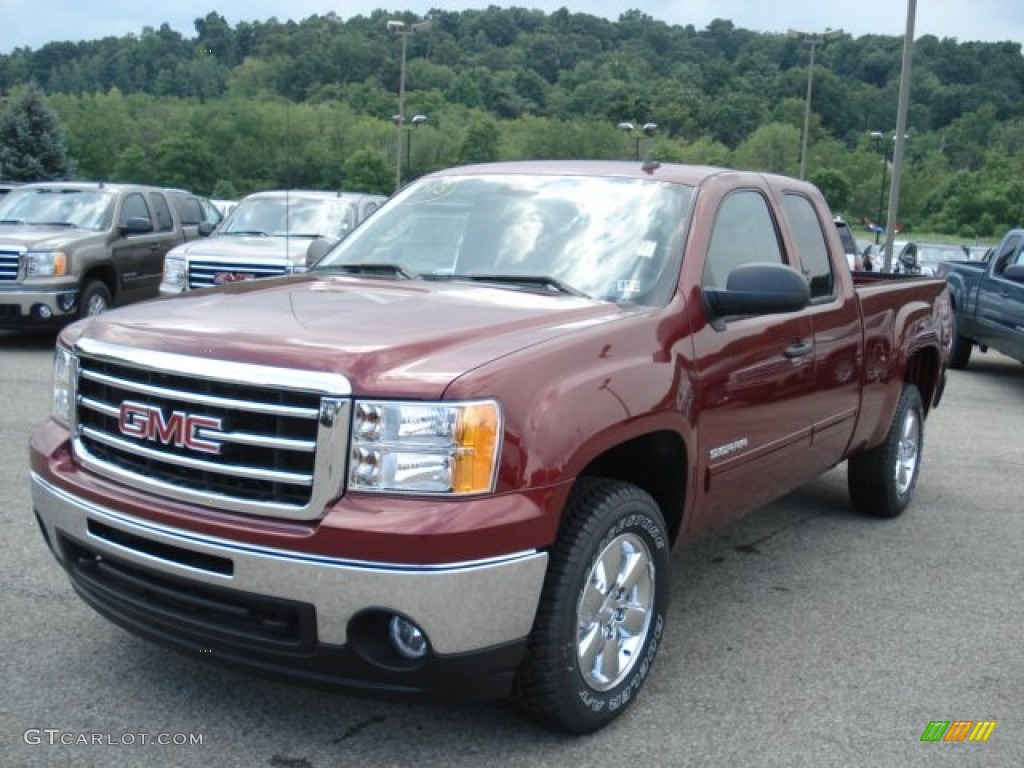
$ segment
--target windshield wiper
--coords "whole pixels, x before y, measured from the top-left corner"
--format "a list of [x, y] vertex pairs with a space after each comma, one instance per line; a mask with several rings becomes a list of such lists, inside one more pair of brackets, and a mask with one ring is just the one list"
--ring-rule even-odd
[[217, 234], [226, 235], [253, 236], [269, 237], [269, 233], [259, 230], [233, 230], [229, 231], [220, 232]]
[[538, 275], [503, 274], [452, 274], [451, 278], [482, 282], [516, 284], [544, 288], [551, 292], [555, 292], [583, 298], [591, 298], [589, 295], [564, 282], [550, 276]]
[[35, 226], [55, 227], [66, 228], [75, 228], [77, 225], [71, 222], [59, 221], [44, 222], [29, 222], [30, 225]]
[[0, 220], [0, 224], [11, 225], [22, 225], [25, 223], [24, 220], [16, 219], [3, 219], [5, 220]]
[[345, 264], [333, 264], [319, 267], [314, 271], [339, 271], [356, 274], [391, 277], [405, 279], [420, 279], [420, 274], [399, 265], [386, 263], [347, 263]]

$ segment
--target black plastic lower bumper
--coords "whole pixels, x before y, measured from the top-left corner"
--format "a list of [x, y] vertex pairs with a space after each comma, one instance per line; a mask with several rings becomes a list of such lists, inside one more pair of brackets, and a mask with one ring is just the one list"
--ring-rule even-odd
[[63, 564], [77, 593], [102, 616], [144, 638], [196, 658], [293, 684], [389, 699], [455, 702], [490, 700], [507, 695], [525, 649], [525, 640], [466, 654], [440, 656], [432, 653], [414, 663], [386, 649], [386, 627], [370, 613], [349, 627], [350, 642], [342, 647], [317, 642], [315, 609], [310, 605], [219, 588], [174, 577], [93, 552], [80, 543], [62, 535], [59, 546]]

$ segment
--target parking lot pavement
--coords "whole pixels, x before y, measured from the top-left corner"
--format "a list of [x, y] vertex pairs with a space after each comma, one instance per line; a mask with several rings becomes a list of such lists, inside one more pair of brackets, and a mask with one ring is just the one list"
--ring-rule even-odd
[[[649, 682], [627, 715], [592, 737], [566, 737], [523, 722], [503, 704], [464, 707], [393, 704], [291, 688], [224, 671], [150, 645], [100, 619], [78, 599], [46, 550], [31, 515], [26, 456], [28, 433], [48, 408], [52, 337], [0, 336], [0, 522], [3, 533], [3, 617], [0, 633], [6, 694], [0, 704], [0, 766], [283, 766], [293, 768], [340, 766], [693, 766], [1024, 766], [1024, 662], [1021, 546], [1024, 541], [1024, 365], [997, 355], [976, 355], [967, 371], [951, 372], [944, 402], [927, 422], [925, 461], [915, 502], [903, 517], [886, 522], [861, 518], [848, 507], [844, 467], [676, 555], [668, 633]], [[931, 721], [995, 721], [987, 742], [921, 742]]]

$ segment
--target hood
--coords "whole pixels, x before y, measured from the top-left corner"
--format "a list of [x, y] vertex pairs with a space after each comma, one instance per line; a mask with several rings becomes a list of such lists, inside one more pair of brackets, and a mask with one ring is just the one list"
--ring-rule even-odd
[[241, 263], [266, 260], [279, 261], [286, 258], [295, 264], [305, 264], [306, 252], [315, 238], [305, 236], [299, 237], [214, 235], [198, 239], [175, 249], [175, 254], [185, 256], [193, 260], [233, 261]]
[[356, 395], [437, 398], [457, 376], [501, 357], [559, 336], [602, 325], [628, 314], [618, 305], [561, 295], [548, 295], [454, 282], [388, 281], [361, 278], [304, 276], [243, 282], [129, 306], [75, 324], [68, 331], [102, 341], [149, 350], [296, 369], [338, 373], [347, 377]]
[[38, 250], [48, 249], [57, 250], [63, 248], [72, 243], [79, 243], [84, 239], [90, 237], [102, 237], [104, 233], [98, 233], [92, 230], [62, 227], [50, 227], [23, 224], [19, 225], [0, 225], [0, 248], [12, 246]]

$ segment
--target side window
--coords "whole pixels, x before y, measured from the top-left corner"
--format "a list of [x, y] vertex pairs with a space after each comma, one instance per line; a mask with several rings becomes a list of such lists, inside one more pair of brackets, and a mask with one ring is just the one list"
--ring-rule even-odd
[[1009, 238], [1000, 251], [995, 255], [996, 263], [993, 269], [993, 274], [1002, 274], [1006, 267], [1013, 263], [1013, 257], [1015, 253], [1021, 245], [1021, 238]]
[[142, 194], [138, 193], [131, 193], [126, 196], [122, 205], [119, 223], [122, 226], [126, 224], [128, 220], [135, 218], [142, 218], [152, 221], [149, 209]]
[[177, 207], [179, 215], [184, 226], [197, 226], [203, 219], [203, 213], [199, 202], [196, 198], [188, 197], [177, 198]]
[[833, 297], [835, 290], [835, 280], [828, 249], [827, 241], [814, 208], [810, 201], [802, 195], [788, 193], [783, 196], [783, 206], [794, 238], [798, 259], [803, 271], [809, 282], [811, 300]]
[[782, 254], [773, 220], [767, 202], [759, 192], [751, 190], [732, 192], [723, 202], [716, 216], [701, 284], [705, 287], [724, 289], [730, 272], [738, 266], [751, 263], [783, 263]]
[[173, 218], [168, 204], [164, 195], [157, 193], [152, 193], [151, 197], [156, 218], [155, 225], [155, 230], [160, 232], [173, 231]]

